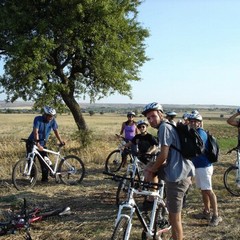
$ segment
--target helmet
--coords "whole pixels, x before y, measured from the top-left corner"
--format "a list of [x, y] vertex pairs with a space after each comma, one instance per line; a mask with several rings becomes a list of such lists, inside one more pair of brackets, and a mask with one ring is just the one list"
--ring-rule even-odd
[[190, 114], [186, 112], [187, 113], [184, 113], [182, 117], [184, 120], [188, 119], [191, 114]]
[[199, 113], [197, 114], [190, 114], [189, 119], [190, 120], [195, 120], [202, 121], [202, 117]]
[[127, 117], [130, 116], [136, 116], [135, 112], [132, 111], [127, 113]]
[[53, 108], [49, 106], [44, 106], [43, 109], [45, 114], [53, 116], [56, 115], [56, 110]]
[[199, 114], [199, 111], [197, 110], [192, 110], [191, 114]]
[[159, 103], [155, 102], [148, 104], [144, 107], [144, 109], [142, 113], [145, 117], [146, 115], [149, 111], [156, 110], [163, 112], [162, 104], [161, 106]]
[[144, 120], [139, 120], [137, 123], [137, 127], [141, 125], [145, 125], [148, 126], [148, 123]]
[[165, 114], [168, 116], [172, 116], [173, 117], [177, 115], [177, 113], [173, 111], [170, 111]]

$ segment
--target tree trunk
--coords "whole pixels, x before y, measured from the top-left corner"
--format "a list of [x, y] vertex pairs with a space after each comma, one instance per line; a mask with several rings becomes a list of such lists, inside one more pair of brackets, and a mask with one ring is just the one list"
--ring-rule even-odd
[[77, 102], [73, 96], [64, 94], [61, 94], [63, 99], [65, 103], [68, 107], [73, 115], [75, 122], [79, 130], [87, 131], [88, 129], [87, 125], [83, 117], [80, 106]]

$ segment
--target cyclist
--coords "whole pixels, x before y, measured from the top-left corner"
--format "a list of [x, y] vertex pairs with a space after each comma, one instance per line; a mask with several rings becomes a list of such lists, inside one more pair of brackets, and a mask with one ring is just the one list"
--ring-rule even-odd
[[[137, 125], [135, 121], [134, 122], [134, 117], [136, 116], [135, 112], [131, 111], [132, 112], [128, 112], [127, 115], [128, 120], [122, 123], [121, 129], [120, 132], [120, 136], [124, 136], [124, 137], [126, 141], [127, 142], [131, 141], [134, 136], [138, 133]], [[126, 150], [122, 152], [122, 159], [123, 167], [126, 163], [126, 158], [128, 153], [126, 148]]]
[[[212, 189], [212, 184], [213, 166], [211, 162], [210, 162], [205, 154], [202, 154], [192, 159], [193, 165], [194, 163], [196, 173], [195, 178], [196, 186], [201, 189], [204, 208], [203, 210], [204, 211], [194, 216], [198, 219], [205, 219], [210, 220], [209, 226], [217, 226], [222, 220], [218, 213], [217, 197], [216, 196]], [[190, 115], [189, 118], [190, 124], [189, 124], [191, 128], [195, 128], [203, 141], [205, 147], [208, 148], [207, 141], [207, 134], [202, 127], [202, 117], [199, 113]], [[210, 206], [213, 211], [212, 217], [210, 214]]]
[[124, 147], [127, 148], [134, 146], [134, 152], [132, 153], [137, 154], [137, 155], [140, 161], [146, 164], [148, 163], [148, 159], [146, 156], [146, 154], [153, 154], [157, 150], [158, 142], [156, 138], [151, 134], [147, 132], [148, 123], [144, 120], [139, 120], [137, 123], [137, 128], [139, 129], [140, 133], [135, 135], [132, 140], [127, 143]]
[[[55, 118], [56, 114], [56, 110], [53, 108], [49, 106], [44, 106], [43, 109], [44, 112], [43, 115], [35, 117], [33, 123], [33, 129], [28, 139], [29, 140], [26, 145], [27, 151], [27, 152], [31, 152], [32, 150], [32, 142], [35, 141], [37, 142], [37, 146], [42, 156], [45, 157], [47, 156], [47, 153], [43, 151], [43, 148], [46, 148], [46, 144], [49, 137], [51, 131], [53, 130], [54, 133], [60, 144], [65, 144], [63, 140], [62, 140], [58, 131], [58, 125]], [[48, 182], [48, 169], [42, 160], [39, 157], [40, 166], [41, 164], [42, 174], [42, 182]]]
[[169, 122], [170, 123], [176, 126], [176, 124], [175, 120], [174, 120], [177, 114], [177, 113], [173, 111], [170, 111], [166, 113], [166, 118]]
[[227, 119], [227, 123], [230, 125], [238, 128], [238, 146], [240, 146], [240, 119], [237, 119], [238, 116], [240, 116], [240, 108], [238, 108], [236, 113], [235, 113], [232, 115]]
[[177, 133], [175, 129], [172, 125], [165, 122], [163, 110], [162, 106], [158, 103], [154, 102], [153, 103], [147, 104], [142, 112], [145, 117], [147, 117], [148, 121], [152, 127], [158, 129], [158, 136], [160, 151], [159, 155], [157, 157], [156, 161], [152, 164], [147, 165], [145, 172], [145, 179], [151, 181], [158, 182], [158, 176], [165, 181], [166, 185], [166, 190], [167, 206], [169, 213], [169, 219], [172, 226], [172, 238], [175, 240], [183, 240], [183, 232], [181, 215], [183, 198], [185, 193], [189, 187], [191, 183], [191, 178], [194, 174], [194, 167], [191, 161], [182, 157], [181, 153], [170, 147], [172, 144], [180, 149], [180, 141], [178, 137]]

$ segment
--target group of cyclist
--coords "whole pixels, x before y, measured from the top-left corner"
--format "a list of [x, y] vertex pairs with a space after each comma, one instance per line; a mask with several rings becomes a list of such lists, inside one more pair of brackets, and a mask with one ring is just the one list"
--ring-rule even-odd
[[[216, 226], [222, 221], [222, 217], [219, 216], [218, 209], [217, 198], [212, 188], [212, 184], [213, 166], [204, 153], [190, 160], [183, 158], [180, 152], [170, 147], [173, 145], [180, 149], [180, 142], [176, 130], [172, 125], [181, 124], [185, 124], [192, 128], [195, 128], [198, 132], [203, 141], [205, 149], [208, 149], [207, 138], [207, 134], [203, 127], [203, 118], [197, 110], [194, 110], [190, 113], [184, 113], [181, 120], [176, 123], [175, 121], [176, 113], [172, 111], [165, 114], [161, 105], [155, 101], [145, 106], [142, 114], [147, 118], [148, 122], [141, 120], [137, 122], [134, 121], [135, 113], [130, 111], [127, 115], [131, 114], [132, 124], [135, 124], [135, 132], [137, 128], [139, 132], [133, 138], [134, 132], [126, 147], [137, 145], [140, 152], [154, 152], [150, 150], [159, 151], [155, 161], [150, 163], [142, 159], [146, 165], [145, 168], [145, 181], [157, 182], [162, 178], [166, 184], [166, 193], [167, 205], [169, 213], [169, 219], [172, 226], [172, 239], [183, 239], [183, 232], [181, 214], [184, 198], [188, 190], [192, 183], [192, 179], [194, 179], [197, 187], [201, 190], [203, 205], [203, 211], [195, 215], [195, 218], [208, 220], [209, 226]], [[240, 122], [237, 118], [240, 114], [240, 109], [227, 120], [227, 123], [240, 129]], [[158, 130], [157, 137], [157, 143], [152, 140], [153, 136], [147, 132], [148, 123], [152, 127]], [[144, 143], [147, 147], [141, 149], [141, 139], [147, 140], [148, 144]], [[123, 127], [120, 133], [124, 134], [124, 129]], [[239, 132], [239, 143], [240, 141], [240, 130]], [[172, 124], [166, 124], [166, 122], [170, 122]], [[143, 137], [148, 135], [148, 139]]]
[[[136, 116], [134, 112], [129, 112], [127, 115], [128, 120], [122, 123], [120, 134], [124, 136], [127, 141], [125, 148], [131, 147], [132, 151], [137, 154], [140, 160], [146, 164], [144, 172], [146, 181], [158, 182], [159, 178], [164, 180], [166, 184], [166, 193], [167, 205], [169, 213], [169, 218], [172, 228], [172, 238], [179, 240], [183, 239], [182, 217], [181, 214], [184, 197], [192, 183], [193, 176], [197, 187], [201, 189], [202, 197], [204, 207], [203, 212], [195, 216], [196, 218], [207, 219], [210, 226], [217, 226], [222, 220], [218, 213], [217, 198], [212, 189], [212, 184], [213, 166], [204, 154], [201, 155], [192, 160], [186, 159], [175, 148], [171, 148], [171, 144], [180, 149], [180, 142], [176, 130], [173, 125], [180, 124], [186, 124], [197, 130], [204, 143], [206, 149], [207, 147], [207, 135], [203, 127], [203, 119], [199, 112], [195, 110], [190, 113], [184, 113], [181, 120], [177, 123], [173, 120], [178, 115], [174, 112], [167, 112], [165, 116], [162, 106], [158, 103], [154, 102], [145, 106], [142, 113], [148, 120], [141, 120], [135, 122], [134, 117]], [[58, 131], [58, 125], [55, 118], [56, 110], [49, 106], [43, 108], [43, 115], [34, 117], [33, 125], [33, 129], [28, 139], [27, 146], [27, 151], [31, 151], [32, 140], [36, 142], [43, 157], [46, 153], [41, 149], [46, 148], [46, 144], [52, 129], [60, 144], [65, 144]], [[227, 120], [227, 123], [240, 129], [240, 122], [237, 118], [240, 114], [240, 109]], [[45, 164], [40, 160], [42, 171], [42, 182], [48, 182], [48, 169], [46, 169]], [[157, 154], [157, 159], [153, 162], [149, 163], [144, 154]], [[158, 130], [157, 138], [150, 134], [147, 129], [149, 125]], [[126, 160], [126, 153], [123, 153], [123, 160]], [[240, 130], [238, 140], [240, 144]], [[212, 213], [209, 209], [212, 208]], [[169, 122], [172, 124], [165, 124]]]

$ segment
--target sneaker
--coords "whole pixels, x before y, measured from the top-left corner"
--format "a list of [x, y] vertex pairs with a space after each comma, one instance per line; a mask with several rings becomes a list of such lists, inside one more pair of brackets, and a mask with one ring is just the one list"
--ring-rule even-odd
[[210, 220], [211, 219], [211, 215], [210, 212], [208, 212], [202, 211], [204, 212], [196, 214], [193, 216], [197, 219], [203, 219]]
[[209, 226], [217, 226], [221, 221], [222, 223], [222, 217], [218, 216], [212, 216], [212, 217], [209, 223]]

